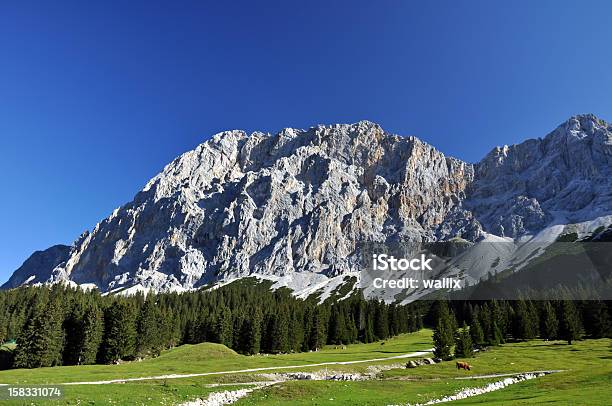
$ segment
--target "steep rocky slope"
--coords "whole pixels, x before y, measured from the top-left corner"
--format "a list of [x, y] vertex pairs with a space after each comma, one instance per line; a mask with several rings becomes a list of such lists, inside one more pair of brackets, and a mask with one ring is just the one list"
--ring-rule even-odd
[[592, 115], [573, 117], [542, 139], [529, 140], [517, 145], [494, 148], [475, 168], [475, 181], [470, 187], [470, 199], [465, 205], [471, 209], [488, 231], [494, 234], [516, 237], [527, 232], [539, 231], [552, 220], [555, 213], [562, 213], [569, 224], [594, 219], [610, 213], [612, 206], [612, 126]]
[[43, 261], [35, 268], [22, 266], [4, 287], [13, 287], [25, 283], [69, 280], [78, 284], [93, 284], [108, 292], [136, 286], [160, 291], [181, 290], [252, 275], [270, 278], [299, 291], [308, 292], [337, 276], [357, 271], [355, 250], [362, 241], [434, 240], [460, 237], [474, 241], [491, 234], [503, 237], [524, 238], [560, 222], [577, 223], [602, 218], [612, 212], [612, 127], [591, 115], [573, 117], [542, 139], [494, 149], [476, 166], [447, 156], [414, 137], [401, 137], [387, 133], [378, 125], [365, 121], [350, 125], [321, 126], [307, 130], [286, 129], [275, 135], [237, 131], [223, 132], [174, 160], [136, 195], [133, 201], [118, 209], [75, 242], [67, 254], [64, 249], [51, 261]]
[[43, 283], [51, 279], [53, 270], [58, 266], [63, 265], [70, 255], [71, 247], [64, 245], [55, 245], [43, 251], [36, 251], [13, 273], [9, 280], [5, 283], [4, 287], [14, 287], [26, 283]]

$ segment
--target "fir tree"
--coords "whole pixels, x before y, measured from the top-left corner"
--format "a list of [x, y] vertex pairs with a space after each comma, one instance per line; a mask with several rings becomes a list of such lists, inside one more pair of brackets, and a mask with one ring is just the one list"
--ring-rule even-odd
[[295, 352], [299, 352], [301, 347], [304, 340], [304, 332], [302, 319], [296, 310], [291, 317], [290, 321], [289, 330], [289, 350]]
[[0, 298], [1, 302], [0, 303], [0, 344], [4, 343], [5, 342], [7, 338], [8, 328], [8, 320], [6, 316], [5, 309], [5, 304], [3, 298]]
[[160, 326], [157, 307], [154, 301], [154, 296], [150, 295], [145, 301], [140, 311], [137, 321], [137, 342], [136, 353], [141, 356], [154, 355], [154, 356], [159, 355], [162, 346]]
[[135, 356], [136, 342], [136, 318], [134, 309], [126, 302], [122, 301], [118, 301], [112, 303], [106, 310], [104, 315], [105, 325], [103, 344], [101, 352], [101, 360], [105, 363], [111, 363], [116, 362], [122, 359], [130, 359]]
[[492, 345], [496, 346], [500, 345], [504, 341], [502, 336], [501, 329], [500, 329], [496, 320], [495, 319], [492, 323], [492, 328], [491, 326], [492, 332], [492, 337], [490, 343]]
[[317, 306], [314, 311], [313, 316], [309, 338], [310, 346], [308, 347], [312, 350], [317, 350], [322, 348], [325, 344], [327, 339], [326, 324], [327, 324], [321, 307]]
[[330, 342], [333, 344], [341, 344], [347, 342], [347, 336], [345, 319], [343, 313], [339, 307], [340, 306], [333, 306], [332, 309], [330, 321]]
[[78, 360], [78, 364], [94, 364], [96, 361], [98, 352], [102, 341], [104, 329], [103, 316], [102, 312], [96, 307], [92, 306], [84, 312], [82, 325], [83, 329], [82, 340], [80, 351], [80, 356]]
[[83, 336], [84, 332], [83, 325], [83, 315], [84, 311], [82, 305], [78, 304], [73, 306], [63, 323], [66, 337], [65, 344], [63, 351], [63, 365], [80, 365], [81, 350], [83, 343]]
[[535, 310], [532, 309], [530, 303], [523, 300], [518, 300], [516, 304], [514, 326], [514, 337], [521, 340], [527, 340], [535, 338], [537, 335], [537, 319], [535, 316]]
[[281, 311], [279, 314], [275, 314], [272, 319], [271, 346], [271, 352], [276, 353], [287, 353], [289, 349], [289, 332], [288, 330], [289, 326], [286, 313]]
[[248, 342], [247, 349], [247, 353], [252, 354], [257, 354], [260, 352], [261, 338], [261, 330], [262, 316], [261, 311], [258, 306], [254, 312], [254, 316], [252, 320], [248, 323], [248, 329], [247, 338]]
[[585, 320], [584, 325], [585, 329], [591, 338], [597, 338], [610, 337], [612, 333], [612, 324], [605, 302], [595, 301], [588, 304], [585, 311]]
[[448, 360], [452, 359], [452, 349], [454, 341], [455, 322], [452, 320], [451, 315], [446, 302], [440, 301], [437, 304], [436, 319], [437, 317], [436, 326], [433, 333], [434, 349], [434, 354], [435, 356], [444, 360]]
[[389, 336], [388, 315], [387, 311], [386, 306], [383, 302], [376, 303], [374, 322], [374, 334], [376, 338], [380, 340], [385, 339]]
[[167, 348], [174, 348], [180, 342], [181, 336], [181, 321], [179, 315], [175, 315], [172, 309], [162, 309], [161, 312], [161, 340], [163, 345]]
[[63, 341], [64, 337], [62, 328], [63, 318], [62, 310], [58, 303], [52, 303], [47, 306], [39, 305], [32, 313], [31, 317], [27, 319], [22, 332], [17, 339], [17, 346], [15, 353], [14, 366], [18, 368], [28, 368], [45, 367], [61, 365], [62, 359]]
[[485, 340], [484, 339], [484, 334], [480, 323], [476, 317], [469, 329], [470, 334], [473, 344], [477, 346], [481, 346], [484, 345]]
[[555, 310], [550, 301], [545, 301], [542, 308], [541, 325], [540, 331], [542, 339], [551, 340], [556, 339], [558, 334], [558, 330], [559, 324], [557, 316]]
[[579, 315], [573, 301], [567, 300], [562, 300], [561, 311], [561, 332], [560, 337], [565, 340], [571, 345], [573, 341], [577, 340], [581, 338], [581, 332], [582, 328]]
[[221, 311], [217, 319], [216, 325], [217, 335], [218, 333], [217, 342], [218, 342], [230, 348], [232, 347], [233, 335], [233, 325], [232, 312], [228, 307], [224, 306]]
[[492, 343], [493, 339], [492, 316], [488, 305], [485, 303], [481, 308], [478, 314], [478, 319], [482, 328], [483, 332], [484, 341], [487, 345]]
[[462, 329], [458, 330], [455, 340], [455, 357], [461, 357], [468, 358], [473, 356], [473, 346], [471, 336], [465, 321]]

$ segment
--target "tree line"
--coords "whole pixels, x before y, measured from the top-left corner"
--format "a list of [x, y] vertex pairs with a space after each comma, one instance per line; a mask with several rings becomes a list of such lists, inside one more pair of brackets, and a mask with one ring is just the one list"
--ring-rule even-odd
[[0, 342], [15, 340], [17, 345], [10, 359], [4, 359], [6, 352], [0, 351], [0, 365], [5, 368], [30, 368], [47, 366], [107, 363], [157, 356], [162, 350], [183, 344], [194, 344], [206, 341], [220, 343], [243, 354], [315, 351], [327, 344], [339, 345], [360, 342], [366, 343], [421, 329], [424, 324], [434, 329], [435, 355], [440, 358], [469, 357], [475, 348], [498, 345], [504, 342], [537, 338], [566, 340], [570, 343], [583, 337], [596, 338], [612, 336], [611, 320], [612, 302], [598, 301], [527, 301], [420, 301], [404, 306], [365, 299], [359, 292], [342, 301], [327, 300], [321, 304], [316, 296], [305, 300], [294, 297], [288, 289], [271, 290], [269, 283], [255, 283], [251, 280], [241, 280], [215, 290], [193, 292], [122, 296], [103, 296], [98, 292], [60, 286], [25, 287], [0, 292]]
[[610, 316], [612, 309], [612, 301], [574, 301], [570, 300], [544, 301], [519, 300], [511, 301], [493, 301], [436, 301], [431, 308], [428, 318], [434, 328], [434, 356], [447, 360], [456, 357], [471, 357], [475, 348], [499, 345], [508, 341], [523, 341], [538, 338], [549, 340], [565, 340], [569, 344], [584, 337], [593, 338], [612, 337], [612, 320]]
[[416, 306], [402, 306], [364, 299], [359, 293], [344, 300], [319, 302], [317, 298], [304, 300], [292, 296], [289, 290], [284, 288], [272, 291], [269, 284], [242, 280], [214, 290], [183, 293], [173, 293], [124, 296], [113, 295], [103, 296], [97, 291], [85, 291], [60, 285], [36, 287], [26, 287], [0, 292], [0, 342], [15, 340], [17, 345], [13, 353], [13, 359], [3, 367], [26, 368], [63, 365], [104, 364], [159, 355], [162, 350], [183, 344], [194, 344], [206, 341], [220, 343], [242, 354], [277, 353], [315, 351], [327, 344], [345, 344], [381, 340], [402, 333], [416, 331], [423, 327], [423, 317]]

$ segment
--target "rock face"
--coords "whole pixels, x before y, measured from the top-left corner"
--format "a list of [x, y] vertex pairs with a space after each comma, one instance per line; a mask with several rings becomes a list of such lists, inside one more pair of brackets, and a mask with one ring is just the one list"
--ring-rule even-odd
[[517, 145], [496, 148], [475, 166], [475, 181], [470, 185], [469, 198], [465, 204], [476, 216], [487, 231], [497, 235], [515, 237], [525, 233], [538, 231], [551, 221], [554, 213], [563, 213], [570, 223], [594, 219], [611, 212], [612, 204], [612, 126], [592, 115], [574, 116], [542, 139], [529, 140]]
[[5, 288], [12, 288], [17, 287], [25, 283], [43, 283], [47, 281], [51, 278], [53, 270], [59, 265], [64, 263], [69, 258], [71, 249], [69, 246], [61, 245], [55, 245], [43, 251], [36, 251], [14, 272], [10, 278], [2, 287]]
[[[78, 284], [95, 284], [103, 291], [113, 291], [138, 285], [160, 291], [191, 289], [218, 281], [254, 275], [282, 277], [302, 276], [302, 281], [313, 275], [333, 276], [355, 271], [355, 250], [362, 241], [433, 240], [460, 237], [474, 241], [488, 233], [516, 238], [545, 228], [560, 211], [576, 223], [612, 212], [612, 127], [591, 115], [574, 117], [544, 138], [495, 149], [476, 166], [447, 156], [416, 138], [388, 134], [378, 125], [364, 121], [351, 125], [320, 126], [306, 131], [286, 129], [275, 135], [234, 131], [221, 133], [171, 162], [136, 195], [133, 201], [117, 209], [90, 232], [82, 235], [69, 250], [65, 246], [53, 261], [40, 261], [34, 282], [70, 280]], [[23, 268], [35, 257], [31, 257], [4, 287], [18, 286], [30, 276]]]

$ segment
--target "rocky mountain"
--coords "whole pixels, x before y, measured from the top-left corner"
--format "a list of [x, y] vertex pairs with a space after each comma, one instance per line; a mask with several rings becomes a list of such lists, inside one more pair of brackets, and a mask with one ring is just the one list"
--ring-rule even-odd
[[285, 129], [275, 135], [234, 131], [222, 132], [171, 162], [136, 195], [133, 201], [119, 208], [67, 248], [54, 247], [27, 260], [3, 287], [14, 287], [26, 283], [70, 281], [79, 285], [94, 286], [105, 292], [141, 289], [179, 291], [250, 276], [274, 280], [278, 286], [288, 286], [303, 296], [320, 289], [328, 293], [348, 275], [358, 272], [356, 251], [361, 242], [418, 241], [446, 240], [457, 237], [472, 241], [495, 236], [514, 239], [527, 239], [551, 229], [558, 234], [569, 226], [582, 232], [612, 221], [612, 126], [592, 115], [574, 116], [542, 139], [529, 140], [517, 145], [494, 148], [480, 163], [472, 164], [447, 156], [416, 138], [387, 134], [379, 125], [365, 121], [350, 125], [317, 126], [308, 130]]
[[36, 251], [15, 271], [3, 287], [15, 287], [24, 284], [50, 280], [52, 276], [52, 271], [58, 266], [62, 265], [70, 255], [71, 247], [64, 245], [55, 245], [43, 251]]

